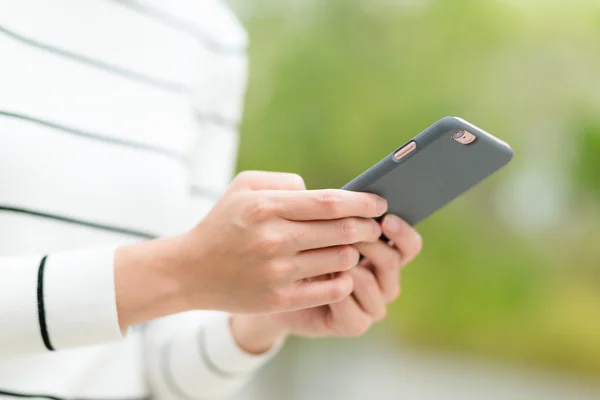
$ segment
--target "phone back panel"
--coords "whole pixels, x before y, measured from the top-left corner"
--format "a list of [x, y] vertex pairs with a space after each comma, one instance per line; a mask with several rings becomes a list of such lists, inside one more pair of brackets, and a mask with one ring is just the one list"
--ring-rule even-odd
[[[486, 134], [480, 129], [460, 119], [453, 117], [447, 117], [439, 121], [410, 141], [416, 142], [416, 149], [399, 161], [394, 160], [395, 151], [343, 187], [346, 190], [375, 193], [388, 201], [389, 212], [400, 216], [413, 226], [424, 219], [508, 163], [514, 154], [512, 150]], [[467, 146], [455, 141], [451, 136], [459, 130], [466, 130], [477, 136], [476, 140]]]

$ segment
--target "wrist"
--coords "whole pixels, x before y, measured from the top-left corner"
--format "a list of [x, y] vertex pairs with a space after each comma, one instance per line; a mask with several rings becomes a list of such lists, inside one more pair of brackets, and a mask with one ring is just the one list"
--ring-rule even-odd
[[160, 239], [121, 247], [115, 252], [115, 286], [118, 314], [120, 327], [124, 331], [133, 325], [174, 313], [186, 311], [188, 307], [186, 302], [182, 295], [181, 286], [174, 274], [174, 267], [177, 262], [176, 257], [178, 253], [175, 244], [172, 239]]
[[232, 335], [236, 343], [241, 349], [247, 353], [256, 355], [264, 353], [268, 351], [279, 342], [284, 340], [290, 333], [288, 329], [275, 321], [270, 315], [250, 315], [238, 314], [231, 316], [229, 323]]

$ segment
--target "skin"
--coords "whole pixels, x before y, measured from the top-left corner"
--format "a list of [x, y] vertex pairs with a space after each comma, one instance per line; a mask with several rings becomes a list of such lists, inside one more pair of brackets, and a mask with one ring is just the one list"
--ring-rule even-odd
[[260, 316], [246, 315], [234, 315], [231, 319], [232, 331], [239, 346], [249, 353], [259, 354], [269, 350], [276, 342], [291, 334], [307, 337], [333, 336], [344, 337], [360, 336], [385, 317], [387, 305], [397, 299], [400, 293], [400, 270], [417, 256], [421, 250], [422, 240], [416, 231], [400, 218], [388, 214], [382, 221], [382, 230], [394, 244], [386, 244], [382, 242], [360, 243], [353, 247], [365, 257], [358, 266], [347, 272], [353, 280], [353, 293], [338, 303], [302, 310]]
[[[375, 195], [338, 190], [307, 191], [302, 178], [293, 174], [248, 171], [238, 175], [226, 193], [203, 220], [190, 231], [178, 236], [150, 241], [119, 248], [115, 256], [115, 284], [119, 322], [122, 329], [163, 316], [191, 310], [220, 310], [232, 313], [231, 324], [232, 332], [239, 345], [251, 354], [267, 351], [274, 342], [290, 334], [310, 336], [332, 335], [349, 336], [360, 334], [385, 315], [385, 305], [399, 294], [399, 268], [414, 257], [420, 249], [420, 238], [406, 223], [387, 215], [381, 226], [372, 219], [386, 213], [387, 207], [385, 200]], [[377, 240], [383, 231], [397, 246], [392, 246]], [[367, 257], [358, 267], [359, 252]], [[397, 230], [393, 231], [393, 221], [398, 222]]]

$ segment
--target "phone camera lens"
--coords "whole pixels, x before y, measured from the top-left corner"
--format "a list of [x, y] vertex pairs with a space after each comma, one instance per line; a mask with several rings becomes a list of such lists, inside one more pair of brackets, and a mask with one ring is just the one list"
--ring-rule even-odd
[[462, 131], [460, 131], [456, 133], [455, 132], [454, 137], [455, 139], [459, 139], [463, 137], [464, 136], [464, 132]]

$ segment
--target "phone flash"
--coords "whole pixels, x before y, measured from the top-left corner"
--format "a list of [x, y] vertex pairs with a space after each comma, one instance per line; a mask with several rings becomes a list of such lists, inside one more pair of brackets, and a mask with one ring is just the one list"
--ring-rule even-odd
[[453, 134], [452, 137], [454, 140], [464, 145], [467, 145], [473, 143], [477, 138], [475, 135], [465, 130], [461, 130]]

